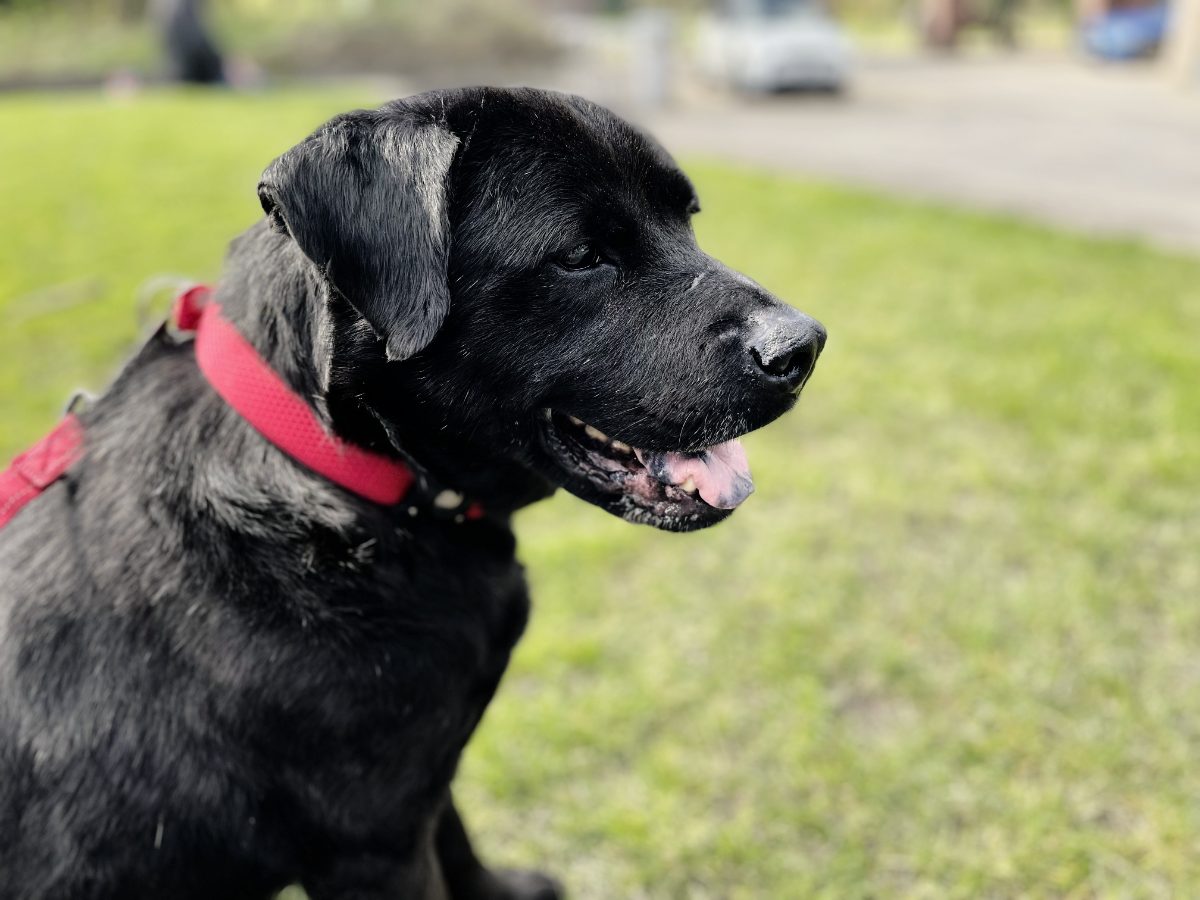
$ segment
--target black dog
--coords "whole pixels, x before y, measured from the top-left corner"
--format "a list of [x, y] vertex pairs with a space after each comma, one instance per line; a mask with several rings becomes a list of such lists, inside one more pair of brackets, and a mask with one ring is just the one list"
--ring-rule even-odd
[[[219, 397], [198, 369], [191, 342], [160, 331], [83, 418], [87, 454], [0, 532], [0, 898], [265, 898], [292, 881], [321, 898], [554, 898], [555, 883], [532, 873], [491, 873], [476, 860], [449, 795], [456, 765], [526, 624], [528, 600], [508, 517], [559, 486], [628, 520], [684, 532], [721, 521], [752, 489], [737, 437], [791, 409], [825, 341], [821, 326], [698, 250], [689, 220], [699, 207], [691, 184], [659, 146], [611, 114], [581, 99], [530, 90], [473, 89], [429, 94], [336, 118], [269, 166], [258, 189], [267, 217], [234, 242], [216, 298], [227, 317], [326, 425], [345, 441], [406, 461], [418, 485], [401, 506], [375, 505], [312, 473], [271, 444]], [[465, 503], [482, 504], [482, 518], [463, 518]]]

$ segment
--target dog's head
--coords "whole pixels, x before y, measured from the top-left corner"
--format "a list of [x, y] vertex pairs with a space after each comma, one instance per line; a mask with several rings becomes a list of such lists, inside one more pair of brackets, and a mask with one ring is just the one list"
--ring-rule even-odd
[[277, 229], [290, 235], [332, 286], [335, 328], [331, 407], [352, 432], [369, 418], [423, 465], [473, 491], [488, 491], [471, 472], [483, 459], [503, 462], [492, 478], [547, 481], [624, 518], [673, 530], [692, 530], [720, 521], [752, 491], [750, 472], [737, 438], [792, 408], [826, 341], [822, 326], [699, 250], [689, 220], [700, 208], [692, 185], [662, 148], [613, 114], [579, 98], [532, 90], [471, 89], [427, 94], [339, 117], [271, 165], [258, 188], [264, 208]]

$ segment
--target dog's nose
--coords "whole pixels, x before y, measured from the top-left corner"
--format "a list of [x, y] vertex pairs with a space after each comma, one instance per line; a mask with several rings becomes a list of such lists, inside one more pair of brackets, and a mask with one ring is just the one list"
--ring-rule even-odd
[[772, 383], [790, 391], [797, 391], [808, 379], [826, 342], [826, 332], [822, 325], [814, 319], [789, 306], [759, 318], [749, 344], [749, 350], [762, 377]]

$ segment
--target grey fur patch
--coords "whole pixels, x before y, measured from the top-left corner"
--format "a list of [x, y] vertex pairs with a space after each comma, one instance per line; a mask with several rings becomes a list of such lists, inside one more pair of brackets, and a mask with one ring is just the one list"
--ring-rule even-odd
[[327, 280], [363, 315], [386, 346], [388, 360], [403, 360], [422, 350], [435, 336], [449, 308], [450, 297], [446, 282], [449, 243], [446, 181], [459, 141], [442, 123], [417, 116], [400, 101], [376, 111], [358, 111], [338, 118], [272, 163], [259, 182], [259, 197], [267, 214], [282, 224], [307, 256], [324, 271]]

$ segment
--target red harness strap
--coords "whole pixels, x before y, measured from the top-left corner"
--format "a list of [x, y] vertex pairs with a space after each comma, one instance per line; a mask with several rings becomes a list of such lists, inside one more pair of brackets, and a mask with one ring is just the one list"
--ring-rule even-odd
[[83, 455], [84, 431], [77, 417], [69, 413], [56, 428], [31, 448], [14, 459], [9, 468], [0, 473], [0, 528], [4, 527], [20, 510], [66, 472]]

